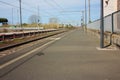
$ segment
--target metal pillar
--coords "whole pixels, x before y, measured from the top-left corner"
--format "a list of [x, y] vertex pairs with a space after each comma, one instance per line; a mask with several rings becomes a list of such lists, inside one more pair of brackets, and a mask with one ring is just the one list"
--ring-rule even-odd
[[100, 48], [104, 48], [104, 0], [101, 0], [101, 16], [100, 29]]
[[13, 24], [13, 7], [12, 9], [12, 26]]
[[84, 11], [82, 11], [82, 14], [83, 24], [84, 26]]
[[38, 26], [39, 28], [40, 16], [40, 9], [38, 5]]
[[91, 9], [90, 0], [88, 0], [88, 2], [89, 14], [88, 13], [89, 17], [89, 24], [91, 21]]
[[19, 0], [20, 12], [20, 26], [22, 30], [22, 15], [21, 4], [21, 0]]
[[85, 29], [87, 29], [87, 1], [85, 0]]
[[112, 35], [114, 32], [114, 13], [112, 13]]

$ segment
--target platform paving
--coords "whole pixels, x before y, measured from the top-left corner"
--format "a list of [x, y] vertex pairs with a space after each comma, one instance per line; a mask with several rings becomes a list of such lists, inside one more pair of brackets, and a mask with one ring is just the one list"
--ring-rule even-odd
[[69, 32], [63, 37], [59, 40], [50, 45], [45, 49], [42, 51], [38, 51], [38, 54], [33, 57], [5, 75], [0, 78], [0, 80], [120, 80], [120, 51], [118, 50], [98, 50], [97, 47], [99, 47], [99, 40], [98, 38], [80, 30], [76, 30]]

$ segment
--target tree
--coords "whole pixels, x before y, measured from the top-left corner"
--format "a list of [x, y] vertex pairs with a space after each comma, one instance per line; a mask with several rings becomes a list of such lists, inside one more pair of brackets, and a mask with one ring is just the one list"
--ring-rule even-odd
[[0, 23], [2, 23], [2, 25], [7, 25], [8, 23], [8, 19], [6, 18], [0, 18]]
[[0, 18], [0, 23], [8, 22], [9, 21], [5, 18]]
[[35, 23], [39, 23], [40, 21], [40, 16], [36, 15], [31, 15], [29, 18], [29, 22], [33, 24]]

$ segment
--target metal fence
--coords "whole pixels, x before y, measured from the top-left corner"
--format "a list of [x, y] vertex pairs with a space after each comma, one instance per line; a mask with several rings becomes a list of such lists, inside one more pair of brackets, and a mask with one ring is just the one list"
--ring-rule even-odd
[[[115, 12], [109, 15], [104, 17], [104, 30], [105, 32], [109, 32], [120, 33], [120, 11], [116, 11], [118, 12]], [[89, 29], [100, 30], [100, 20], [101, 19], [97, 20], [87, 25], [88, 30]]]

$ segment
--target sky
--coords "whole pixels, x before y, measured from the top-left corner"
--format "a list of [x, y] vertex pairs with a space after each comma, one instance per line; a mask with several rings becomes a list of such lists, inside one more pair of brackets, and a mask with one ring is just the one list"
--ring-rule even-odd
[[[29, 23], [29, 17], [32, 15], [38, 15], [38, 12], [41, 18], [40, 22], [43, 23], [49, 23], [49, 19], [53, 17], [57, 18], [59, 19], [59, 23], [68, 24], [72, 24], [76, 25], [81, 23], [81, 19], [82, 15], [81, 11], [84, 11], [85, 9], [85, 0], [21, 0], [22, 2], [22, 22], [25, 23]], [[0, 17], [2, 17], [3, 19], [3, 17], [8, 19], [9, 21], [9, 23], [11, 23], [15, 24], [19, 23], [19, 0], [0, 0]], [[96, 20], [100, 18], [100, 0], [90, 0], [91, 4], [91, 21], [92, 21]], [[88, 0], [86, 0], [87, 2], [87, 14], [88, 12]]]

